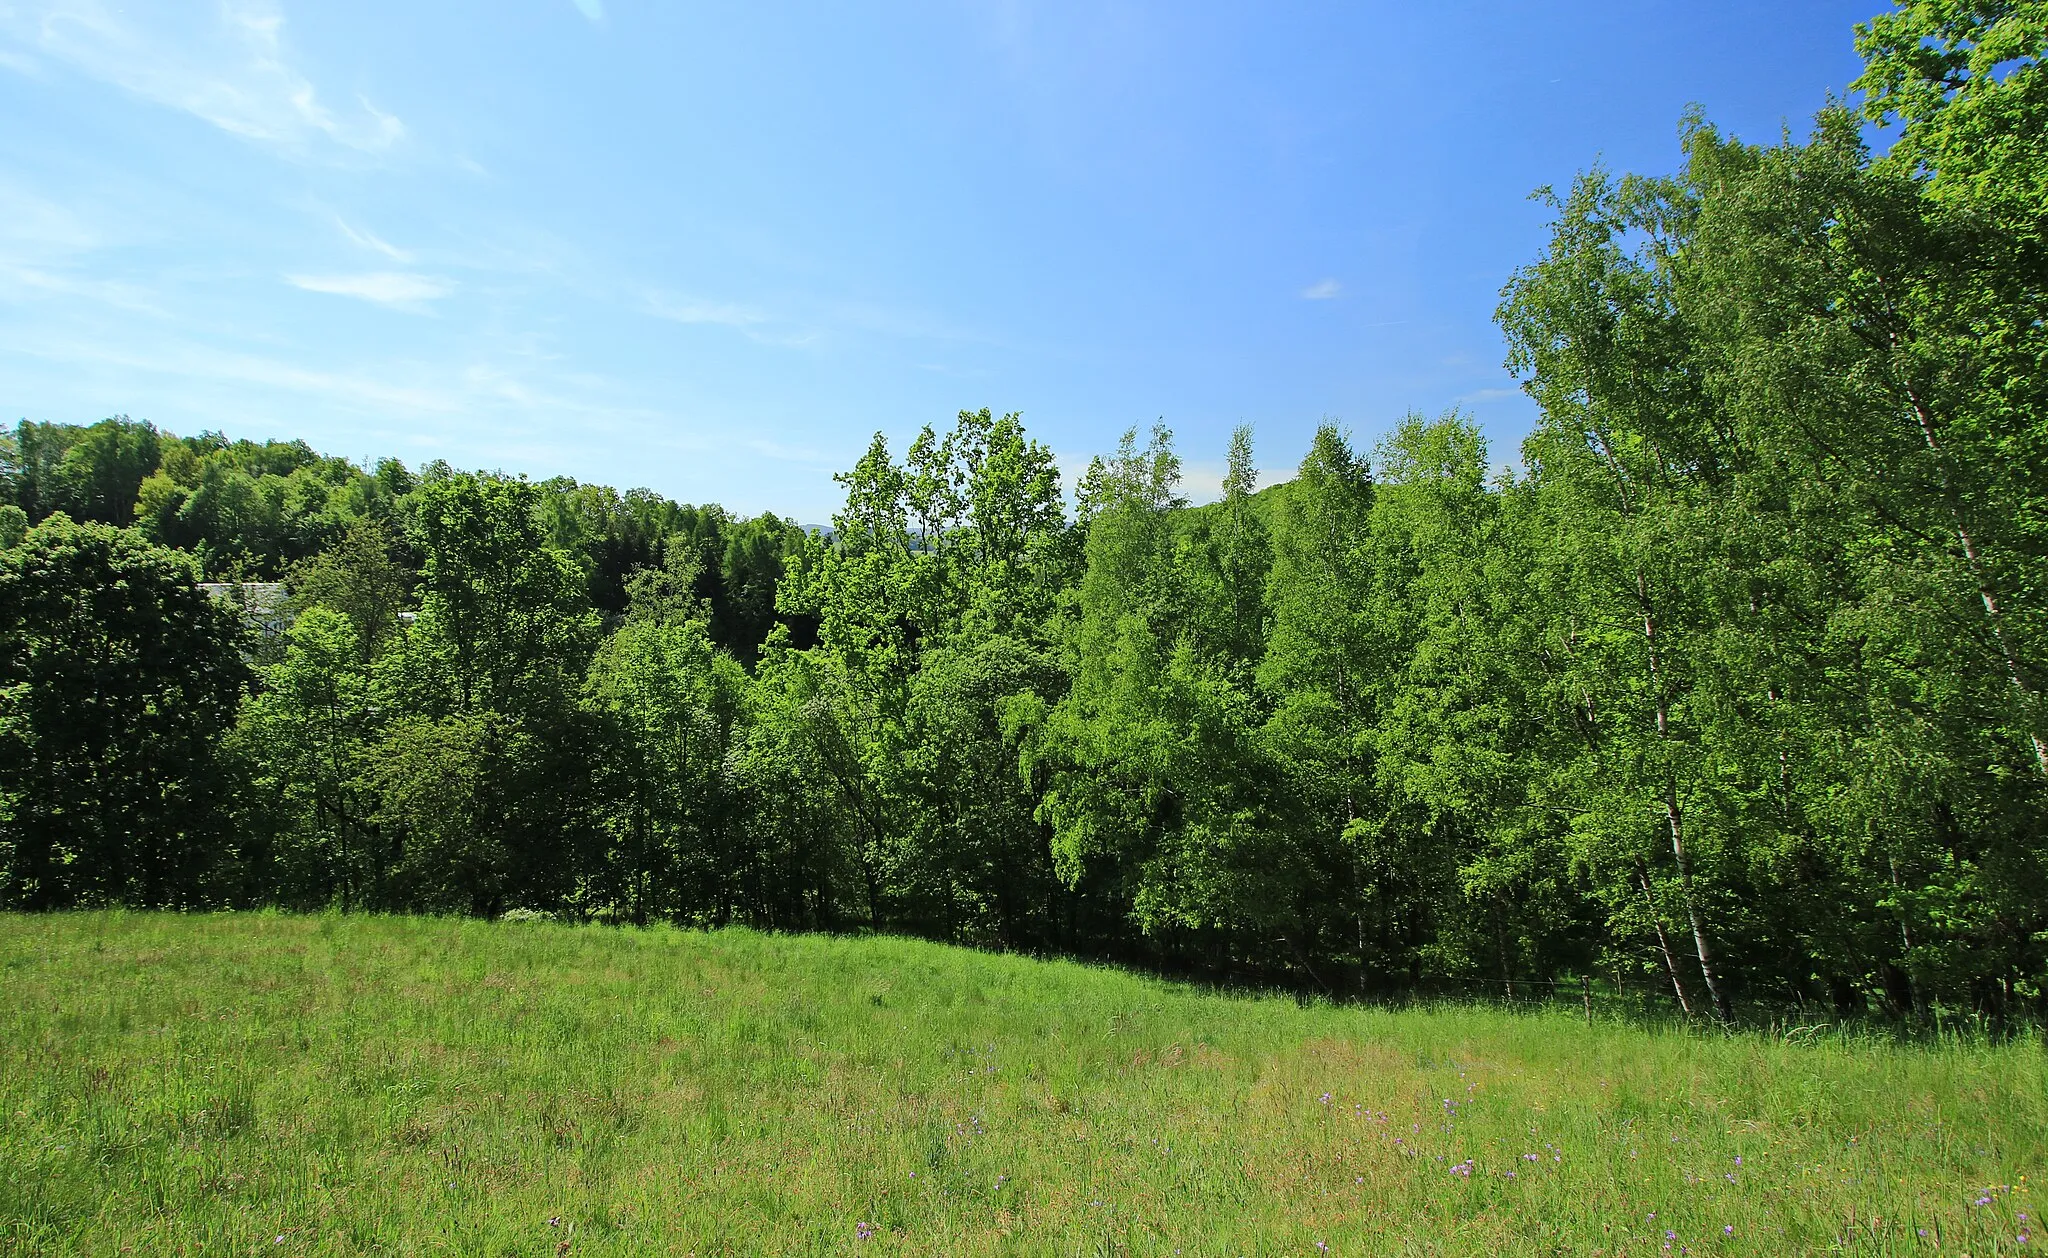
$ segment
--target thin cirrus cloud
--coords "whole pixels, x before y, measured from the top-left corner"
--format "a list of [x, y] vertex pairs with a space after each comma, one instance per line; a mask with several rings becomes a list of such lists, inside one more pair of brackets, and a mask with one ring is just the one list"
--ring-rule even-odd
[[426, 364], [392, 361], [361, 368], [303, 363], [180, 340], [155, 342], [146, 346], [110, 347], [99, 340], [32, 335], [8, 348], [26, 357], [98, 372], [130, 373], [152, 380], [152, 391], [166, 396], [181, 393], [180, 381], [210, 391], [225, 385], [246, 387], [246, 393], [231, 389], [223, 400], [254, 403], [248, 422], [256, 423], [275, 397], [297, 396], [375, 416], [431, 419], [450, 426], [434, 433], [407, 432], [405, 439], [454, 447], [469, 443], [470, 457], [487, 458], [501, 450], [506, 420], [567, 417], [617, 430], [643, 431], [665, 419], [663, 412], [611, 399], [608, 382], [528, 376], [520, 363], [510, 361]]
[[44, 262], [86, 253], [106, 243], [103, 231], [83, 218], [79, 211], [5, 181], [0, 181], [0, 259]]
[[393, 307], [416, 307], [423, 303], [445, 296], [454, 289], [451, 283], [441, 279], [401, 272], [371, 272], [352, 274], [326, 275], [291, 274], [285, 277], [287, 282], [305, 291], [351, 297]]
[[575, 7], [584, 17], [593, 23], [603, 22], [604, 10], [602, 0], [571, 0]]
[[663, 294], [655, 294], [648, 297], [644, 304], [645, 311], [652, 316], [678, 323], [716, 325], [745, 329], [767, 322], [767, 317], [758, 311], [742, 306]]
[[118, 281], [93, 279], [65, 272], [15, 265], [0, 258], [0, 302], [20, 304], [31, 298], [78, 298], [143, 315], [163, 317], [166, 313], [149, 290]]
[[0, 39], [160, 105], [187, 112], [231, 134], [282, 149], [304, 151], [325, 143], [364, 153], [379, 153], [399, 143], [407, 133], [402, 122], [359, 96], [353, 106], [331, 107], [322, 101], [314, 84], [288, 60], [283, 17], [273, 0], [225, 0], [211, 11], [211, 20], [194, 18], [199, 10], [182, 6], [142, 9], [143, 16], [93, 0], [30, 0], [26, 3], [0, 5]]
[[1305, 300], [1329, 300], [1338, 297], [1343, 290], [1339, 281], [1333, 278], [1326, 278], [1302, 290], [1299, 296]]
[[754, 343], [781, 348], [799, 348], [815, 344], [821, 335], [817, 330], [800, 331], [791, 329], [787, 323], [750, 307], [655, 292], [644, 299], [641, 308], [645, 314], [675, 323], [729, 328]]
[[363, 249], [380, 254], [398, 263], [409, 263], [414, 259], [412, 254], [389, 243], [368, 230], [355, 227], [336, 216], [335, 224], [347, 240]]

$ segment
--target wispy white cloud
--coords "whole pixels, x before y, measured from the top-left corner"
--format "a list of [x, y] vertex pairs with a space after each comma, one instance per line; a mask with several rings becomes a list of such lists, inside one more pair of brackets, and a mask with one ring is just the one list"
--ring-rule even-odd
[[[262, 357], [237, 353], [209, 353], [198, 356], [190, 375], [212, 381], [237, 381], [287, 390], [342, 398], [358, 405], [393, 409], [404, 412], [450, 414], [462, 412], [471, 401], [464, 392], [431, 386], [398, 384], [363, 373], [311, 369]], [[145, 358], [131, 365], [166, 371], [166, 364], [150, 364]]]
[[[304, 397], [376, 417], [382, 421], [431, 420], [439, 437], [455, 444], [482, 433], [490, 450], [499, 453], [508, 434], [500, 425], [508, 419], [546, 418], [551, 423], [565, 416], [599, 428], [641, 431], [672, 418], [666, 412], [609, 399], [617, 391], [614, 382], [564, 388], [561, 378], [534, 379], [510, 364], [482, 357], [465, 363], [380, 361], [372, 368], [312, 364], [260, 353], [221, 349], [181, 339], [117, 345], [60, 334], [32, 334], [0, 344], [0, 352], [100, 372], [135, 373], [156, 379], [159, 393], [169, 382], [181, 381], [247, 401], [261, 396], [237, 385]], [[708, 435], [691, 449], [714, 449], [719, 443]], [[265, 399], [256, 409], [265, 412], [276, 404]], [[663, 433], [673, 444], [677, 434]]]
[[990, 336], [915, 310], [857, 300], [800, 295], [787, 296], [785, 303], [772, 310], [753, 305], [711, 300], [656, 290], [641, 297], [640, 308], [645, 314], [682, 324], [727, 326], [759, 344], [789, 348], [831, 349], [866, 336], [895, 341], [925, 341], [994, 344]]
[[377, 253], [401, 263], [409, 263], [414, 259], [412, 254], [389, 243], [368, 230], [356, 228], [337, 216], [334, 223], [350, 242], [366, 250]]
[[1325, 278], [1301, 291], [1299, 295], [1303, 300], [1329, 300], [1338, 297], [1342, 291], [1342, 286], [1339, 281], [1333, 278]]
[[599, 23], [603, 21], [605, 15], [602, 0], [571, 0], [581, 14], [593, 23]]
[[0, 260], [0, 301], [38, 296], [73, 297], [140, 314], [162, 317], [166, 314], [148, 290], [120, 281], [91, 279], [72, 274], [29, 266], [18, 266]]
[[106, 243], [103, 232], [76, 210], [12, 184], [0, 183], [0, 258], [44, 262], [56, 257], [67, 257], [95, 249]]
[[303, 150], [324, 142], [362, 153], [381, 153], [399, 143], [407, 132], [402, 122], [363, 98], [337, 109], [322, 101], [313, 83], [289, 61], [283, 35], [284, 19], [274, 0], [221, 0], [210, 23], [179, 19], [173, 6], [141, 8], [142, 17], [96, 0], [26, 0], [0, 7], [0, 32], [36, 53], [161, 105], [188, 112], [236, 136], [286, 149]]
[[307, 291], [352, 297], [395, 307], [415, 306], [444, 296], [453, 290], [453, 283], [442, 279], [401, 272], [372, 272], [353, 274], [325, 275], [288, 274], [284, 277], [288, 283]]
[[788, 323], [753, 307], [655, 292], [644, 299], [640, 308], [647, 314], [676, 323], [727, 327], [759, 344], [792, 348], [810, 345], [820, 339], [819, 331], [795, 329]]
[[1516, 388], [1492, 387], [1472, 391], [1458, 396], [1455, 400], [1461, 402], [1479, 403], [1520, 396], [1521, 390]]
[[760, 311], [744, 306], [659, 293], [648, 296], [643, 307], [649, 315], [678, 323], [719, 325], [743, 329], [767, 323], [768, 317]]
[[943, 316], [935, 316], [918, 310], [860, 300], [834, 300], [816, 303], [818, 321], [828, 328], [869, 334], [895, 340], [951, 342], [993, 345], [997, 340], [983, 332], [959, 324]]
[[412, 414], [456, 415], [463, 412], [472, 399], [461, 391], [435, 385], [400, 384], [362, 373], [309, 368], [258, 355], [213, 349], [196, 343], [162, 346], [156, 350], [113, 348], [102, 342], [30, 339], [10, 345], [10, 351], [46, 360], [96, 368], [115, 368], [168, 378], [200, 381], [210, 385], [229, 384], [255, 385], [308, 394], [361, 407]]
[[150, 292], [131, 283], [105, 276], [92, 267], [93, 255], [113, 242], [105, 223], [72, 208], [13, 185], [0, 183], [0, 302], [15, 305], [58, 298], [75, 298], [151, 316], [164, 314]]

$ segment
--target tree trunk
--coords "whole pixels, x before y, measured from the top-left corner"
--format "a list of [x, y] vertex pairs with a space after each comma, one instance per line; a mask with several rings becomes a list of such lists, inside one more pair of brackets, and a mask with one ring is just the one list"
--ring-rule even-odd
[[[2011, 639], [1997, 593], [1993, 587], [1976, 542], [1962, 516], [1946, 454], [1938, 438], [1933, 414], [1915, 389], [1908, 384], [1906, 390], [1927, 449], [1935, 456], [1941, 469], [1944, 496], [1953, 527], [2002, 658], [2007, 680], [2030, 709], [2035, 692], [2026, 678], [2017, 650]], [[2027, 710], [2024, 715], [2029, 725], [2028, 734], [2035, 752], [2037, 773], [2048, 778], [2048, 742], [2032, 725], [2034, 714]]]
[[1675, 787], [1667, 786], [1666, 807], [1675, 862], [1679, 873], [1682, 896], [1692, 931], [1703, 978], [1718, 1013], [1724, 1021], [1732, 1020], [1732, 1008], [1716, 977], [1705, 927], [1692, 888], [1689, 861], [1683, 838], [1683, 818], [1676, 799]]
[[[1725, 1021], [1731, 1018], [1731, 1008], [1716, 979], [1704, 922], [1693, 890], [1689, 859], [1684, 842], [1682, 810], [1679, 805], [1673, 769], [1667, 763], [1665, 767], [1664, 804], [1674, 857], [1680, 880], [1681, 895], [1694, 939], [1703, 979], [1718, 1013]], [[1639, 567], [1636, 576], [1637, 591], [1646, 645], [1647, 664], [1655, 703], [1655, 721], [1658, 740], [1668, 746], [1671, 740], [1668, 706], [1657, 650], [1654, 618], [1651, 610], [1646, 578]]]
[[1493, 907], [1493, 915], [1496, 928], [1496, 939], [1506, 998], [1512, 1000], [1515, 994], [1512, 968], [1504, 921], [1498, 902]]
[[1367, 926], [1363, 861], [1355, 858], [1353, 863], [1356, 946], [1359, 960], [1358, 995], [1362, 1002], [1368, 994]]
[[1673, 985], [1675, 996], [1684, 1015], [1690, 1019], [1692, 1015], [1691, 1004], [1654, 899], [1646, 871], [1638, 869], [1638, 883], [1643, 895], [1657, 941], [1659, 950]]

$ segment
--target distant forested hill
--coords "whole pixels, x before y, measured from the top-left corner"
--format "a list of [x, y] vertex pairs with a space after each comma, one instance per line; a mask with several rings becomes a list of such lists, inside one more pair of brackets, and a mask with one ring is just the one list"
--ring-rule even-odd
[[[970, 410], [894, 452], [880, 436], [851, 470], [829, 532], [588, 485], [324, 458], [302, 444], [174, 437], [120, 418], [81, 428], [23, 422], [0, 456], [0, 904], [269, 904], [902, 932], [1002, 947], [1075, 952], [1347, 993], [1442, 988], [1509, 991], [1597, 974], [1724, 1017], [1746, 1001], [2008, 1014], [2041, 1007], [2048, 968], [2048, 80], [2042, 5], [1906, 3], [1860, 30], [1860, 96], [1821, 115], [1808, 139], [1754, 147], [1691, 119], [1675, 176], [1585, 175], [1554, 196], [1551, 243], [1506, 285], [1498, 322], [1541, 418], [1510, 478], [1464, 417], [1408, 418], [1372, 451], [1325, 425], [1286, 486], [1258, 491], [1249, 431], [1236, 435], [1221, 502], [1187, 508], [1170, 432], [1130, 433], [1070, 488], [1017, 416]], [[296, 619], [264, 641], [197, 580], [283, 580]]]
[[[455, 475], [443, 461], [430, 462], [415, 471], [393, 457], [368, 468], [312, 450], [304, 441], [229, 441], [214, 432], [182, 438], [120, 415], [88, 426], [21, 421], [11, 434], [0, 433], [0, 502], [12, 502], [30, 523], [62, 511], [74, 519], [134, 528], [150, 541], [189, 552], [209, 581], [282, 581], [301, 575], [359, 526], [381, 536], [393, 558], [415, 578], [419, 559], [407, 549], [408, 523], [418, 486]], [[535, 487], [549, 542], [575, 558], [592, 605], [605, 614], [624, 613], [628, 575], [667, 562], [693, 564], [692, 591], [709, 603], [717, 641], [748, 656], [774, 620], [773, 590], [797, 525], [768, 514], [746, 519], [716, 507], [674, 503], [644, 488], [624, 492], [557, 477]]]

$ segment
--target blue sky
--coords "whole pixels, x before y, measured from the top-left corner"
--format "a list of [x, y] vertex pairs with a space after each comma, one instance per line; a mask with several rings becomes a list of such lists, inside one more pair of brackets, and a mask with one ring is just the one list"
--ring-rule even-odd
[[822, 522], [838, 501], [832, 479], [879, 428], [896, 442], [964, 407], [1018, 410], [1071, 468], [1157, 418], [1175, 429], [1194, 497], [1213, 491], [1230, 428], [1253, 423], [1262, 466], [1283, 477], [1326, 416], [1368, 445], [1408, 410], [1468, 409], [1509, 458], [1533, 413], [1506, 375], [1491, 315], [1501, 284], [1542, 245], [1545, 212], [1526, 195], [1600, 160], [1617, 169], [1670, 170], [1686, 104], [1748, 139], [1795, 131], [1857, 72], [1850, 31], [1880, 0], [1687, 3], [1025, 3], [1019, 0], [701, 5], [664, 0], [170, 1], [0, 0], [0, 417], [82, 422], [121, 412], [181, 433], [303, 437], [327, 452], [585, 479]]

